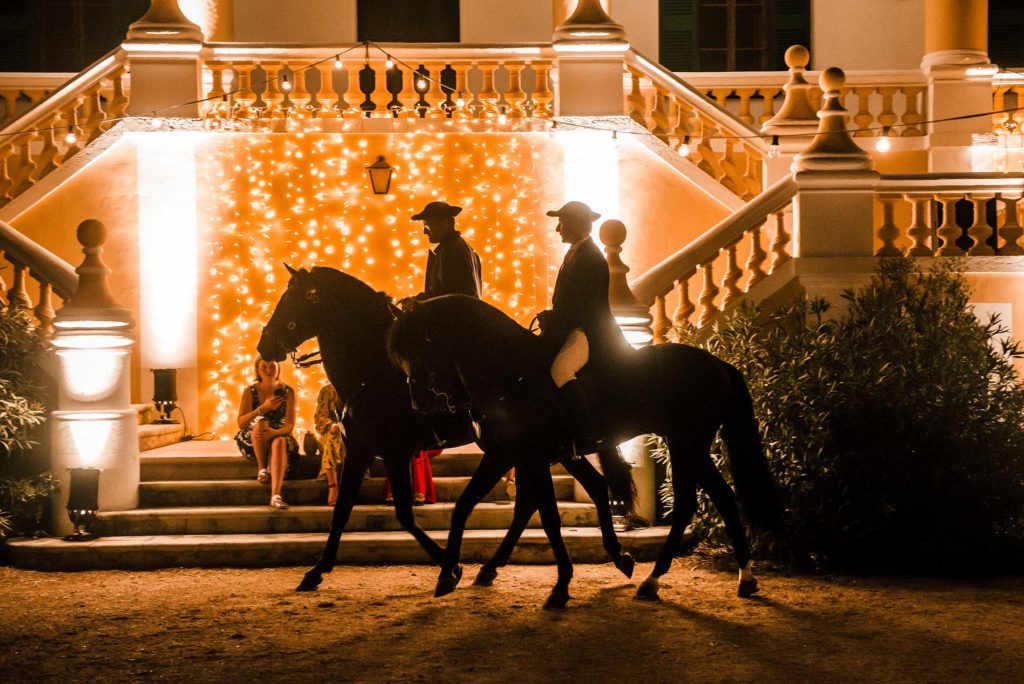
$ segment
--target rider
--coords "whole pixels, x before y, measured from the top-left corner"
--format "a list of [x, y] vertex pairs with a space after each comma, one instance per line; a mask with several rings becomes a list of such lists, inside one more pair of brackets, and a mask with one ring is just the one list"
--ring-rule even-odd
[[422, 211], [412, 217], [413, 221], [424, 221], [424, 231], [432, 245], [437, 245], [428, 252], [424, 291], [418, 298], [427, 298], [452, 294], [461, 294], [481, 298], [481, 259], [455, 228], [455, 217], [462, 211], [461, 207], [453, 206], [443, 201], [432, 201], [426, 205]]
[[615, 320], [609, 305], [609, 270], [605, 258], [591, 237], [592, 223], [601, 216], [580, 201], [571, 201], [555, 211], [548, 211], [546, 215], [558, 218], [556, 229], [564, 243], [571, 245], [565, 256], [557, 277], [552, 298], [552, 309], [539, 313], [538, 318], [544, 337], [551, 336], [560, 349], [551, 367], [551, 376], [570, 415], [572, 425], [574, 446], [577, 454], [588, 453], [615, 446], [607, 444], [607, 438], [596, 430], [588, 403], [576, 374], [592, 359], [602, 368], [617, 353], [630, 348]]

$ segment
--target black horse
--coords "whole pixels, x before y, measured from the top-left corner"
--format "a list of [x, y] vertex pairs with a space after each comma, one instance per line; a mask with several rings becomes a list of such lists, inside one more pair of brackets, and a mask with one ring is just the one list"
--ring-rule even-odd
[[[781, 508], [762, 449], [751, 399], [740, 372], [703, 350], [680, 344], [665, 344], [632, 352], [600, 382], [585, 374], [582, 379], [594, 401], [595, 418], [618, 444], [640, 434], [654, 433], [666, 437], [673, 468], [674, 509], [671, 529], [651, 575], [641, 584], [636, 597], [657, 599], [659, 578], [667, 571], [696, 507], [696, 485], [702, 486], [724, 519], [741, 570], [739, 594], [746, 597], [758, 589], [751, 571], [749, 544], [734, 494], [709, 457], [713, 440], [721, 428], [738, 496], [750, 523], [759, 531], [775, 528], [781, 519]], [[388, 349], [393, 361], [423, 387], [417, 401], [429, 402], [431, 396], [458, 391], [467, 392], [480, 427], [480, 443], [486, 450], [539, 450], [547, 453], [566, 440], [567, 425], [558, 419], [556, 390], [548, 372], [555, 350], [500, 311], [484, 302], [457, 295], [422, 302], [401, 315], [391, 330]], [[441, 575], [457, 572], [460, 534], [453, 522]]]
[[[257, 350], [264, 359], [282, 361], [302, 343], [314, 337], [318, 340], [325, 371], [345, 407], [342, 421], [348, 454], [342, 473], [328, 539], [319, 562], [306, 573], [297, 590], [312, 591], [334, 567], [342, 533], [371, 460], [379, 454], [383, 459], [391, 483], [396, 515], [402, 527], [413, 535], [435, 563], [442, 564], [444, 551], [416, 523], [412, 507], [410, 460], [417, 451], [440, 447], [436, 433], [411, 407], [408, 379], [388, 360], [386, 345], [388, 332], [398, 311], [387, 294], [378, 292], [356, 278], [335, 269], [316, 267], [310, 271], [288, 267], [291, 278], [260, 338]], [[570, 474], [577, 478], [594, 500], [601, 524], [604, 546], [619, 569], [628, 577], [633, 573], [633, 559], [623, 551], [613, 531], [608, 496], [609, 485], [617, 498], [629, 500], [632, 483], [627, 468], [608, 463], [609, 483], [586, 460], [566, 462]], [[467, 489], [490, 491], [511, 467], [524, 467], [523, 458], [516, 454], [486, 452]], [[520, 510], [535, 497], [534, 487], [543, 487], [526, 464], [527, 479], [520, 478], [519, 494], [528, 503], [517, 503], [514, 525], [489, 566], [503, 565], [532, 512], [523, 519]], [[460, 499], [453, 522], [465, 523], [459, 511], [470, 512], [477, 502], [468, 503]], [[449, 447], [472, 442], [471, 437], [443, 444]], [[457, 567], [452, 572], [456, 582], [462, 571]], [[550, 490], [550, 473], [545, 470]], [[532, 453], [525, 461], [535, 460]]]

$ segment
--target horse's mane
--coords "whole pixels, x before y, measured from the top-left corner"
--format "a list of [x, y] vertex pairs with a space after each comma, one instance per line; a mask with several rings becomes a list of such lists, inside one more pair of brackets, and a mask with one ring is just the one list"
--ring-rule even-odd
[[386, 319], [389, 323], [392, 316], [392, 297], [385, 292], [375, 290], [365, 282], [352, 275], [334, 268], [317, 266], [310, 269], [311, 274], [318, 287], [332, 288], [332, 294], [344, 296], [348, 299], [354, 297], [365, 298], [369, 306], [378, 306], [381, 313], [387, 313], [386, 317], [380, 316], [382, 320]]

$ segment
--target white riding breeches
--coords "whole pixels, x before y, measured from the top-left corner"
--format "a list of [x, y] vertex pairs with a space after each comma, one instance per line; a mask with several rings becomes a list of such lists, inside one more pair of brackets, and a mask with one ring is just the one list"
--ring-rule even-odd
[[577, 374], [589, 360], [589, 343], [582, 329], [576, 328], [568, 335], [561, 349], [554, 359], [551, 368], [551, 375], [556, 387], [560, 388], [575, 378]]

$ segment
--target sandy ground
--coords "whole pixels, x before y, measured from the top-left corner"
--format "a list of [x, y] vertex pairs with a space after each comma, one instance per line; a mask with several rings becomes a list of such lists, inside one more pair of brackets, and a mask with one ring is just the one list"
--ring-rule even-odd
[[[438, 600], [431, 597], [435, 570], [426, 566], [338, 567], [315, 594], [294, 594], [301, 569], [116, 571], [50, 574], [0, 567], [0, 682], [59, 681], [291, 682], [372, 681], [624, 681], [653, 682], [710, 681], [1007, 681], [1021, 681], [1024, 670], [1024, 578], [961, 581], [926, 579], [889, 580], [761, 573], [762, 593], [750, 600], [735, 598], [735, 577], [704, 558], [679, 559], [664, 581], [660, 603], [634, 601], [637, 579], [627, 581], [611, 566], [577, 566], [569, 608], [555, 613], [539, 609], [554, 580], [553, 566], [515, 566], [504, 569], [492, 589], [471, 587], [472, 565], [458, 592]], [[642, 578], [651, 566], [644, 564], [635, 577]]]

